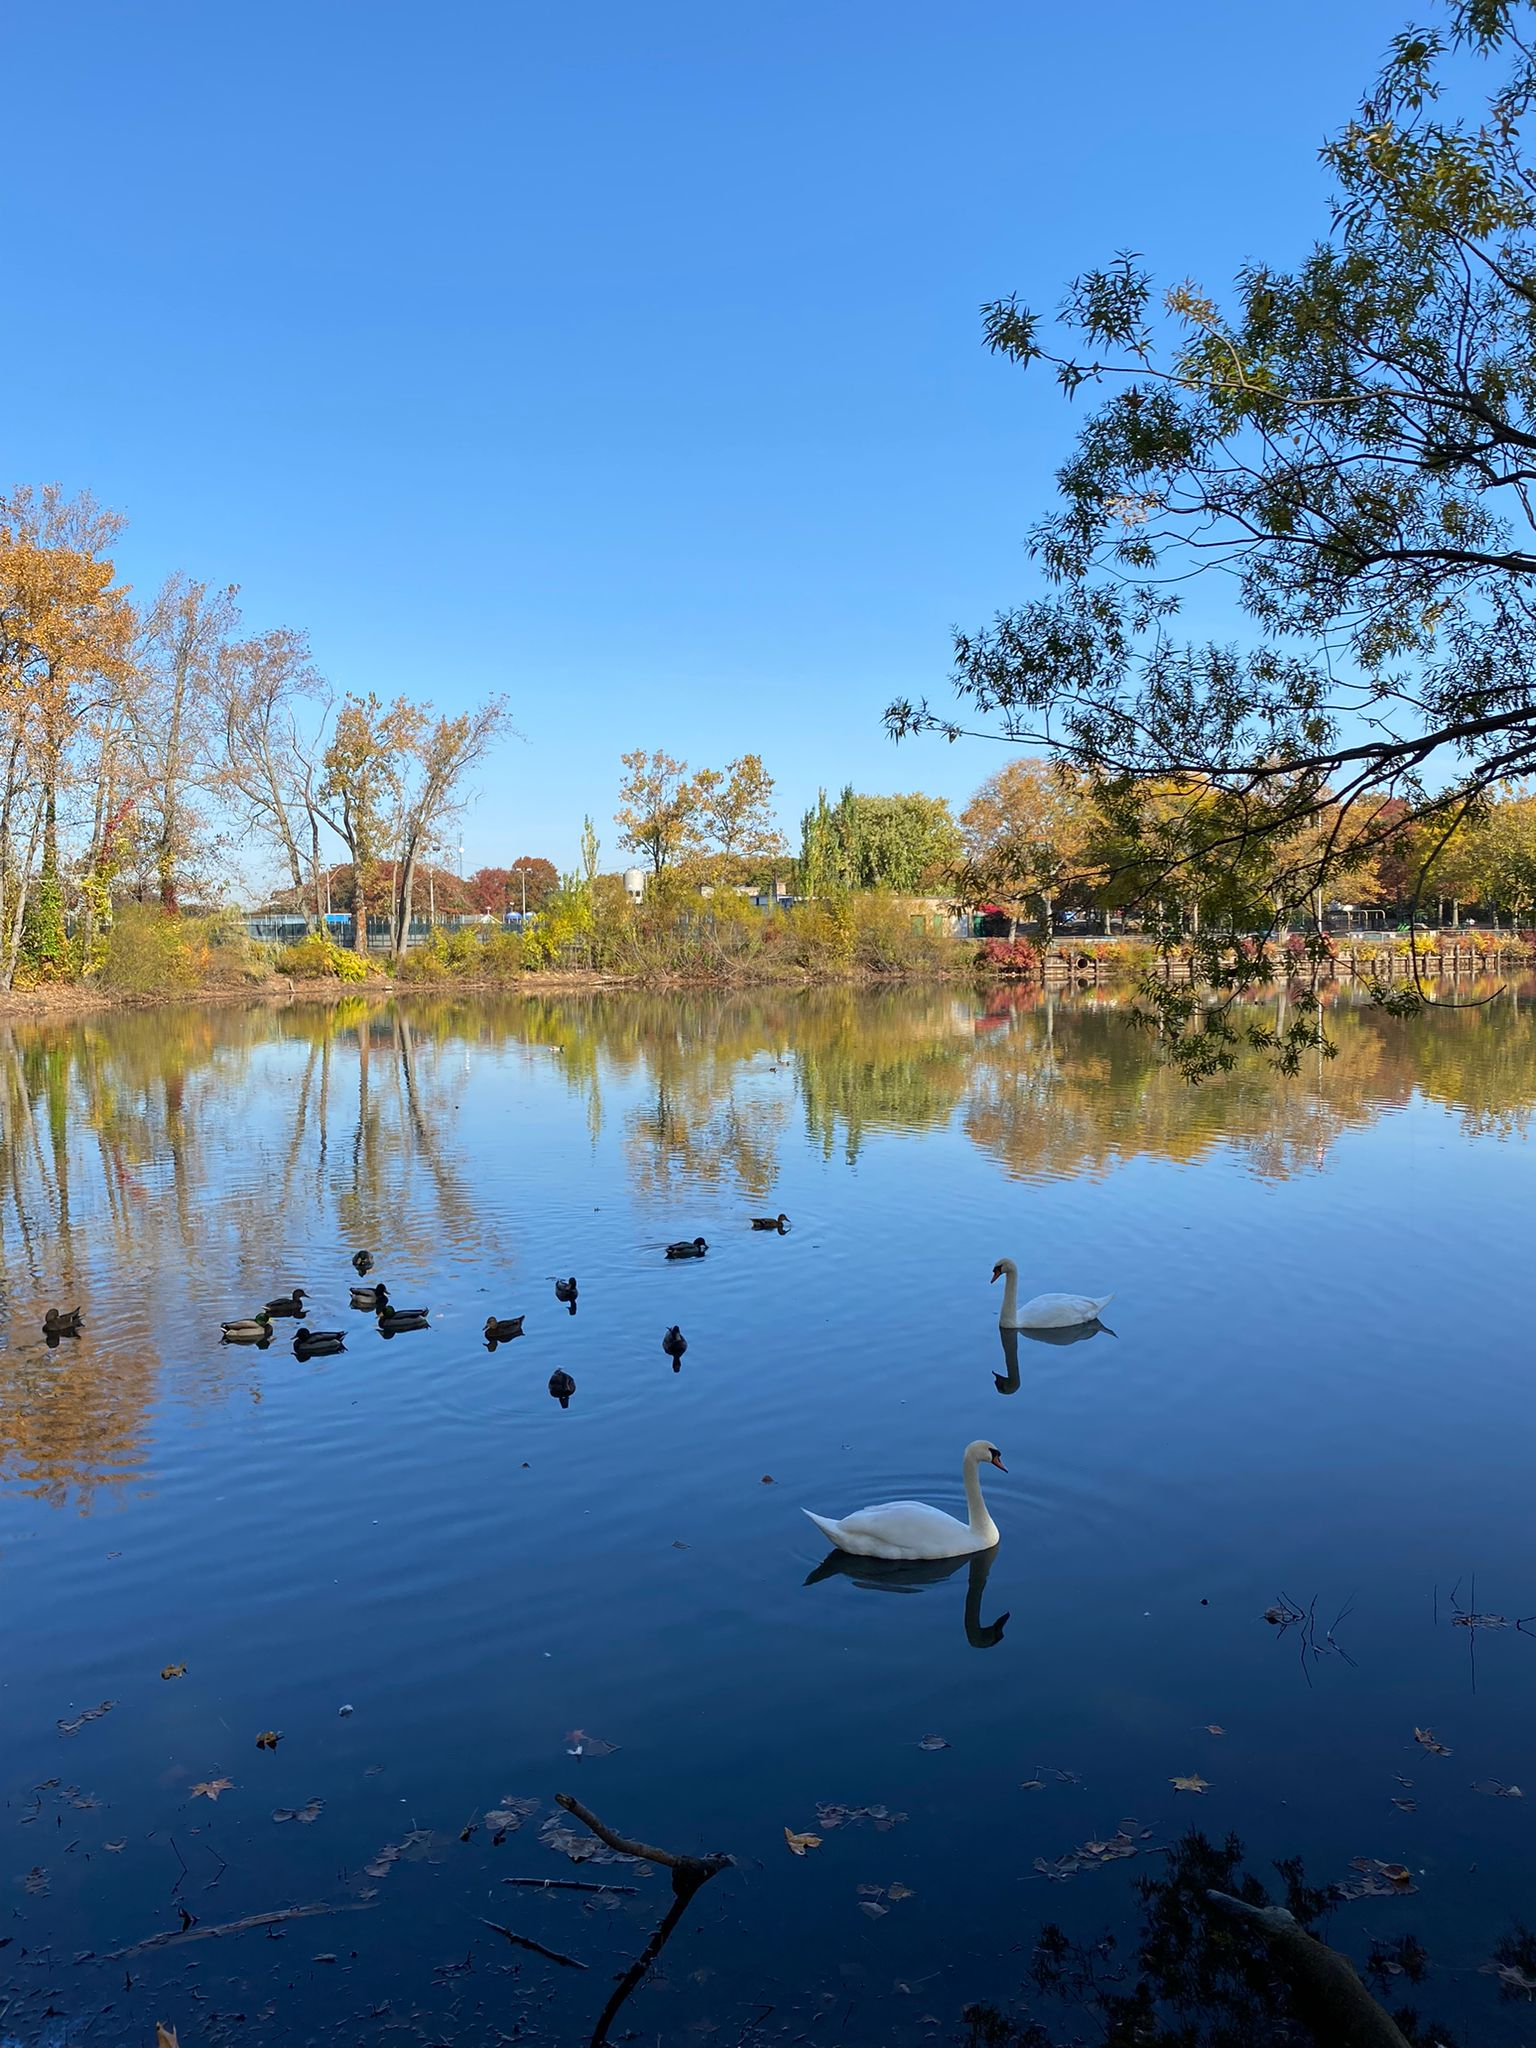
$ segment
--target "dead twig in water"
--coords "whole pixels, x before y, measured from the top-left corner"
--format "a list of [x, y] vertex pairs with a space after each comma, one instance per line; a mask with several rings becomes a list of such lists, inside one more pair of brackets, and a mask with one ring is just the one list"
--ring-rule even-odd
[[716, 1854], [699, 1857], [675, 1853], [622, 1836], [602, 1821], [578, 1799], [566, 1793], [558, 1793], [555, 1804], [574, 1816], [606, 1845], [623, 1855], [672, 1869], [674, 1891], [680, 1890], [680, 1880], [685, 1877], [690, 1881], [692, 1889], [732, 1863], [728, 1855]]
[[117, 1950], [103, 1954], [100, 1961], [115, 1962], [149, 1951], [186, 1942], [217, 1938], [299, 1919], [345, 1912], [373, 1910], [374, 1901], [345, 1901], [333, 1903], [320, 1902], [249, 1915], [229, 1922], [210, 1926], [196, 1925], [174, 1930], [164, 1930]]
[[589, 2048], [604, 2048], [614, 2018], [645, 1976], [672, 1935], [698, 1889], [734, 1861], [730, 1856], [718, 1853], [700, 1857], [670, 1852], [621, 1836], [570, 1794], [558, 1793], [555, 1803], [587, 1827], [599, 1840], [618, 1853], [668, 1868], [672, 1875], [673, 1900], [667, 1912], [654, 1929], [643, 1951], [617, 1981], [590, 2037]]
[[509, 1942], [538, 1954], [562, 1966], [585, 1971], [589, 1966], [578, 1960], [544, 1945], [532, 1938], [520, 1935], [504, 1925], [482, 1917], [482, 1924], [506, 1938]]
[[560, 1880], [517, 1876], [500, 1879], [504, 1885], [541, 1890], [558, 1890], [588, 1893], [614, 1893], [635, 1895], [639, 1888], [631, 1885], [572, 1880]]

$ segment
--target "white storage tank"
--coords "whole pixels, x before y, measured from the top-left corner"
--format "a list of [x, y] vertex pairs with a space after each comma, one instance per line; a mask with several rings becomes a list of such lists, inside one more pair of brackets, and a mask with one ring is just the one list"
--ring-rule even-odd
[[633, 902], [639, 902], [643, 896], [645, 880], [644, 872], [639, 867], [631, 866], [624, 871], [622, 879], [626, 896]]

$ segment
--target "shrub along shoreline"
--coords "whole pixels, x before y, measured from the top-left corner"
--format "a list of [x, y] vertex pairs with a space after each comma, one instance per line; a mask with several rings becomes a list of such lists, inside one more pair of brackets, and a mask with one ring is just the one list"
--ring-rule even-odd
[[[903, 982], [1021, 982], [1070, 987], [1156, 976], [1180, 981], [1195, 972], [1191, 947], [1159, 948], [1141, 939], [1060, 939], [1043, 949], [1028, 939], [970, 941], [939, 933], [889, 898], [851, 896], [802, 906], [790, 917], [743, 914], [732, 903], [634, 913], [619, 921], [536, 928], [525, 936], [493, 928], [436, 933], [431, 943], [393, 959], [359, 955], [316, 933], [285, 949], [253, 943], [233, 916], [169, 917], [155, 907], [129, 906], [120, 912], [88, 974], [0, 990], [0, 1016], [65, 1015], [106, 1008], [193, 1002], [331, 1000], [345, 994], [469, 991], [575, 992], [617, 988], [875, 986]], [[1283, 978], [1309, 982], [1352, 979], [1391, 981], [1412, 972], [1412, 958], [1429, 974], [1536, 966], [1536, 934], [1465, 929], [1441, 934], [1346, 936], [1317, 947], [1292, 937], [1274, 949], [1274, 965]]]

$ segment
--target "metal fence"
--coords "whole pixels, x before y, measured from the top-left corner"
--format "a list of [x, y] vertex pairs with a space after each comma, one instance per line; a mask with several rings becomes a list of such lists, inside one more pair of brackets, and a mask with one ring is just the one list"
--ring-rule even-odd
[[[300, 942], [310, 931], [310, 921], [300, 914], [275, 912], [250, 915], [244, 921], [246, 934], [254, 941], [286, 946]], [[443, 914], [433, 920], [424, 915], [410, 919], [406, 946], [413, 947], [428, 943], [434, 930], [450, 933], [466, 929], [495, 931], [498, 922], [478, 914]], [[332, 912], [322, 919], [327, 935], [337, 944], [350, 949], [354, 942], [355, 921], [351, 914]], [[387, 953], [391, 946], [392, 926], [388, 918], [370, 916], [367, 921], [368, 950]], [[518, 919], [509, 919], [509, 928], [517, 926]]]

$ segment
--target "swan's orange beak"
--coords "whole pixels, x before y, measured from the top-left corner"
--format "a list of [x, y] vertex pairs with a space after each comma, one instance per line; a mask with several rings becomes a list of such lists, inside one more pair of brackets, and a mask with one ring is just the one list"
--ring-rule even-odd
[[990, 1462], [998, 1469], [1006, 1473], [1007, 1468], [999, 1454], [995, 1450], [992, 1454]]
[[1001, 1277], [1001, 1267], [995, 1267], [991, 1277], [991, 1282], [995, 1283], [998, 1278]]

